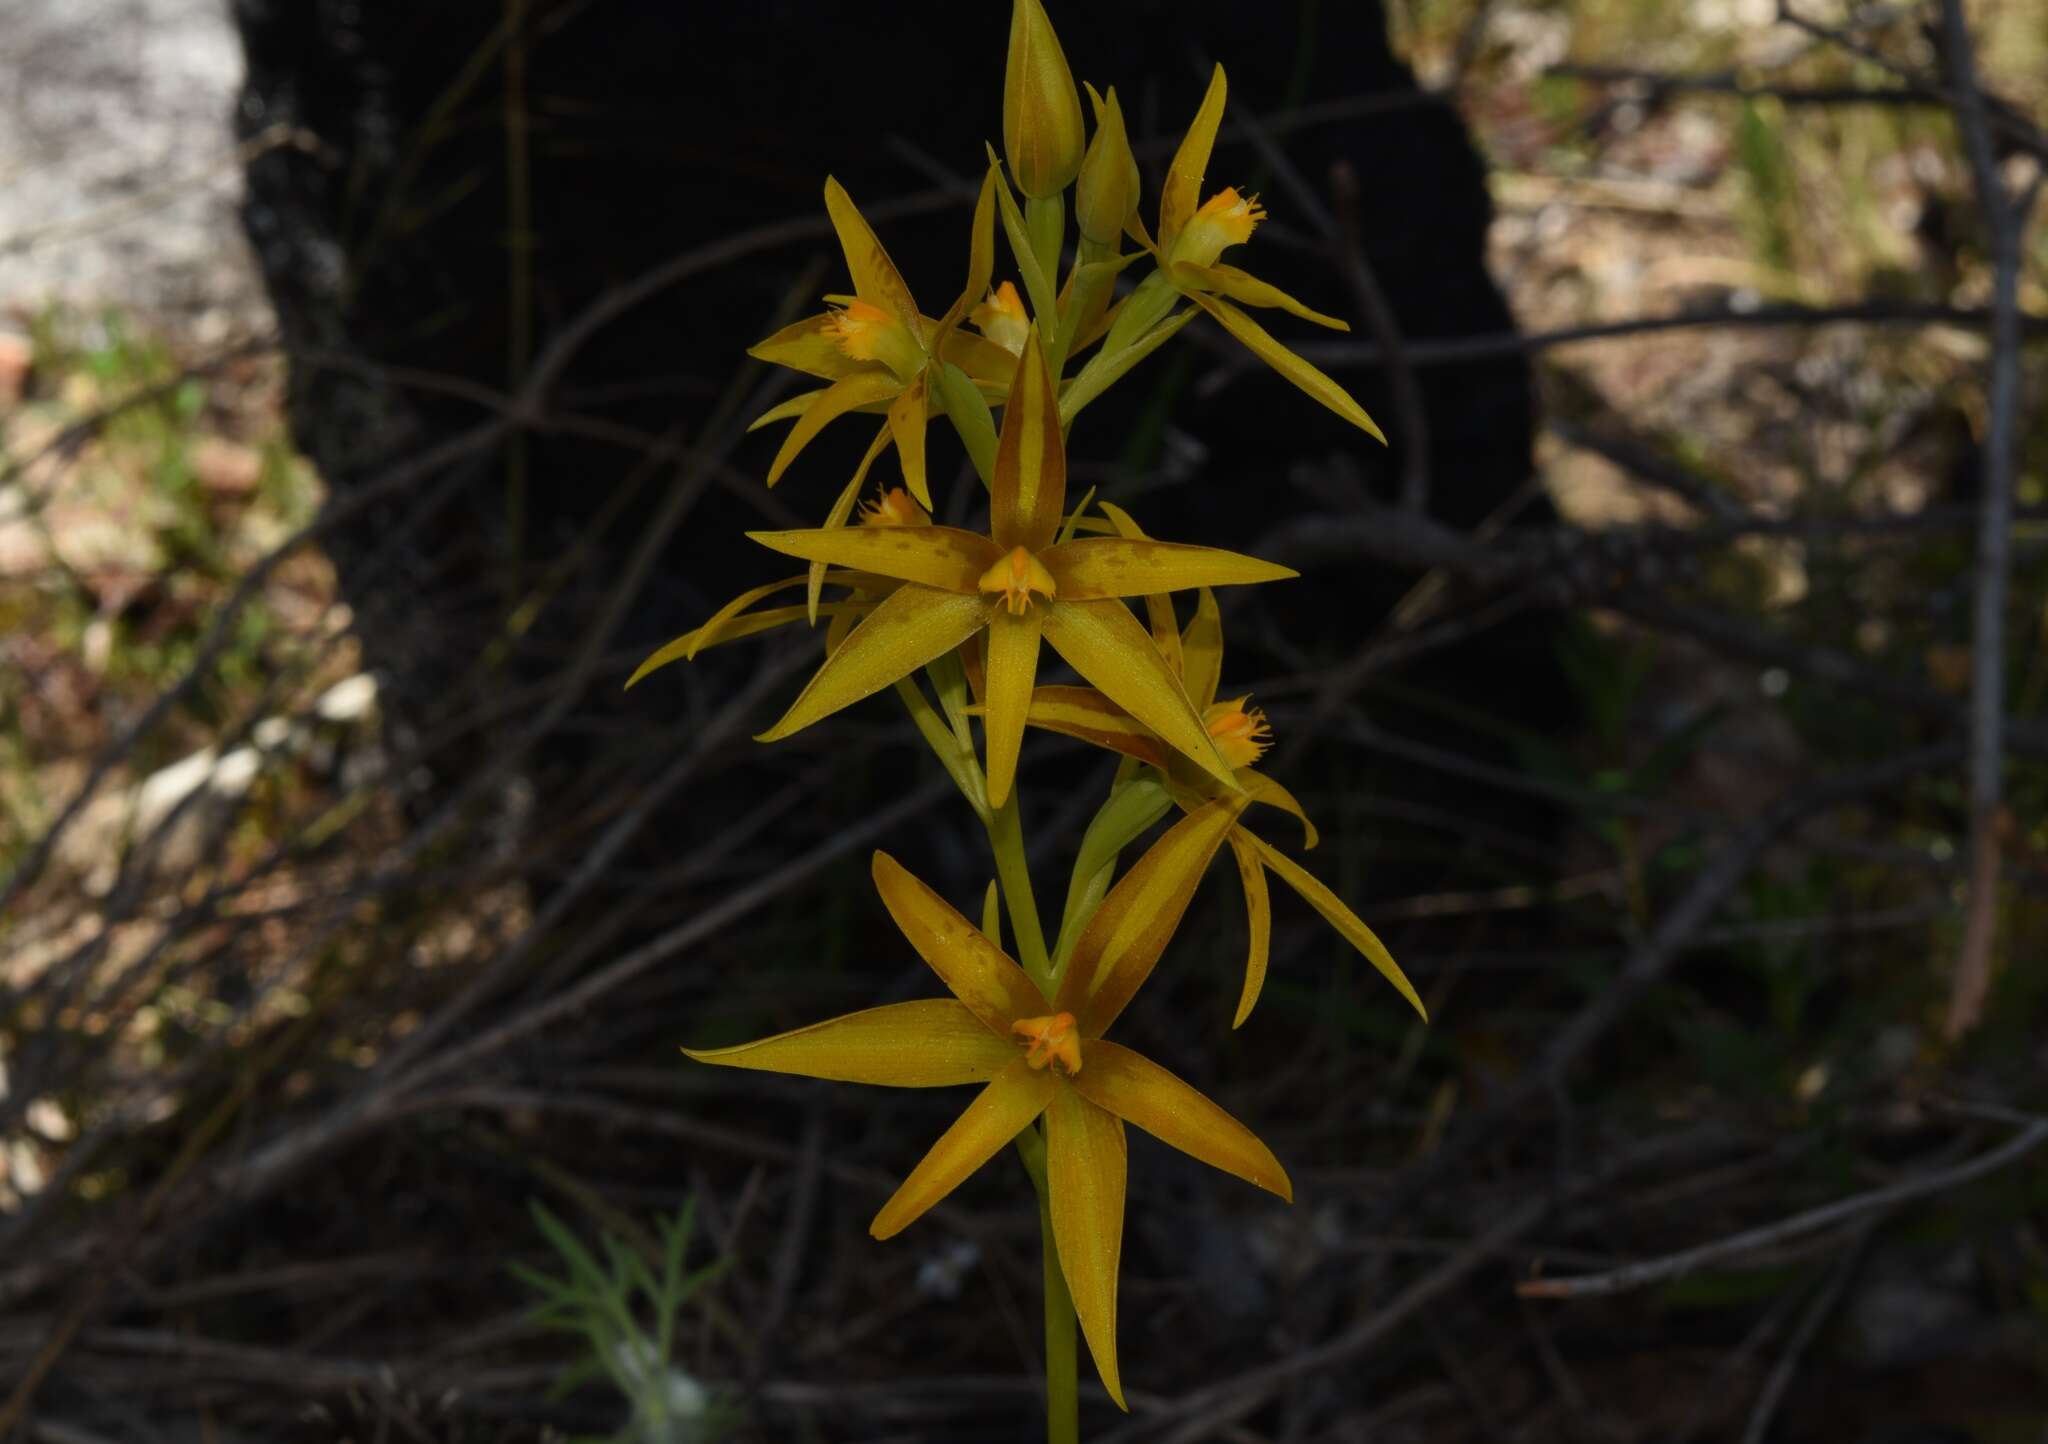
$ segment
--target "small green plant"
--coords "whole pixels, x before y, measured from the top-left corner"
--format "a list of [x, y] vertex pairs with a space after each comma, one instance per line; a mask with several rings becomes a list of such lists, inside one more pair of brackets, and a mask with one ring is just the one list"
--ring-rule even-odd
[[732, 1422], [728, 1405], [672, 1360], [675, 1326], [683, 1308], [703, 1286], [725, 1271], [724, 1257], [686, 1274], [683, 1268], [694, 1219], [694, 1203], [686, 1203], [673, 1220], [657, 1220], [659, 1250], [658, 1275], [640, 1251], [609, 1233], [601, 1234], [602, 1264], [547, 1207], [536, 1201], [530, 1206], [534, 1219], [567, 1268], [562, 1279], [513, 1263], [511, 1272], [545, 1301], [527, 1317], [531, 1323], [582, 1335], [589, 1357], [566, 1370], [555, 1386], [557, 1397], [596, 1379], [608, 1378], [632, 1408], [627, 1428], [605, 1444], [708, 1444], [725, 1436]]

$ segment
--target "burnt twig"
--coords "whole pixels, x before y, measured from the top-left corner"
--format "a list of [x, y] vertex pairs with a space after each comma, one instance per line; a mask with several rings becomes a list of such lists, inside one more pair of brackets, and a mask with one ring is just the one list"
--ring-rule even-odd
[[1606, 1296], [1686, 1276], [1705, 1266], [1765, 1249], [1811, 1233], [1888, 1211], [1929, 1196], [1945, 1193], [2012, 1164], [2048, 1140], [2048, 1119], [2036, 1119], [2001, 1146], [1959, 1165], [1922, 1174], [1681, 1252], [1598, 1274], [1524, 1281], [1516, 1287], [1519, 1296], [1533, 1298], [1577, 1298]]
[[2018, 290], [2022, 237], [2031, 190], [2025, 200], [2007, 194], [1991, 139], [1988, 108], [1976, 74], [1973, 45], [1960, 0], [1942, 0], [1942, 45], [1956, 101], [1954, 110], [1990, 240], [1994, 272], [1987, 434], [1982, 448], [1980, 513], [1976, 547], [1969, 713], [1970, 865], [1969, 904], [1944, 1030], [1954, 1040], [1979, 1022], [1990, 985], [1998, 899], [2004, 746], [2005, 609], [2011, 562], [2010, 541], [2016, 450], [2020, 333]]

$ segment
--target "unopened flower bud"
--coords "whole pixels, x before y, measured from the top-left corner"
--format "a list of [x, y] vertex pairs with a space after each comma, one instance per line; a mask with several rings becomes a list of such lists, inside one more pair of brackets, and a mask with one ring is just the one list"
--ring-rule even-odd
[[1114, 87], [1110, 87], [1106, 100], [1089, 85], [1088, 94], [1095, 113], [1096, 128], [1081, 165], [1075, 199], [1075, 215], [1082, 236], [1100, 246], [1114, 243], [1139, 201], [1140, 174], [1130, 146]]
[[1040, 0], [1014, 0], [1004, 91], [1003, 127], [1004, 145], [1013, 179], [1027, 197], [1038, 199], [1057, 195], [1074, 180], [1082, 162], [1085, 133], [1078, 92], [1056, 35]]

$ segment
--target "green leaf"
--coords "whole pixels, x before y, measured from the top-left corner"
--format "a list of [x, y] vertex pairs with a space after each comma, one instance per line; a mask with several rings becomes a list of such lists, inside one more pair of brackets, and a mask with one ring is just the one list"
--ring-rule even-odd
[[975, 382], [959, 367], [950, 362], [934, 362], [940, 400], [984, 486], [992, 486], [998, 443], [998, 434], [992, 411]]

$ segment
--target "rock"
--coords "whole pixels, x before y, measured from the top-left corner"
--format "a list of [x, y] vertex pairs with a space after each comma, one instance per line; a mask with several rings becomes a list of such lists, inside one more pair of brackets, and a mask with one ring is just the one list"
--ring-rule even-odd
[[254, 493], [261, 479], [263, 457], [254, 449], [218, 436], [206, 436], [196, 441], [188, 452], [187, 463], [199, 485], [216, 497], [238, 500], [245, 499]]
[[243, 331], [266, 325], [265, 308], [236, 219], [242, 181], [229, 122], [243, 66], [220, 0], [13, 0], [0, 27], [0, 141], [7, 182], [0, 186], [0, 306], [37, 308], [56, 302], [82, 308], [112, 305], [184, 321], [225, 314]]
[[57, 868], [78, 878], [88, 896], [105, 896], [117, 884], [124, 862], [171, 877], [197, 867], [265, 768], [292, 758], [306, 758], [323, 771], [331, 767], [337, 733], [357, 733], [375, 722], [377, 690], [375, 678], [363, 673], [334, 684], [301, 716], [262, 718], [249, 730], [249, 743], [226, 751], [206, 747], [150, 775], [136, 786], [96, 796], [60, 838], [54, 860]]

